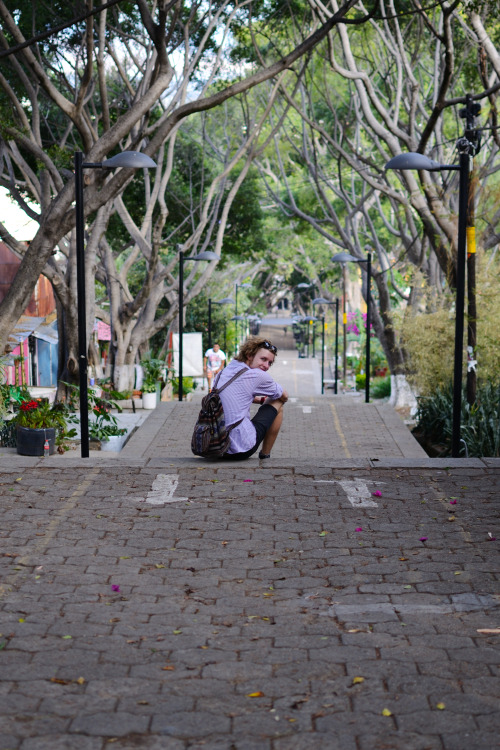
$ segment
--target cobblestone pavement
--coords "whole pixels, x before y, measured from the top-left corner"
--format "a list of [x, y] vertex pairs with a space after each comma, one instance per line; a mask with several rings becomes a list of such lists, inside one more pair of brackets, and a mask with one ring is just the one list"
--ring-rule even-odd
[[103, 750], [108, 747], [156, 750], [395, 750], [484, 750], [500, 746], [499, 679], [499, 567], [498, 469], [494, 462], [433, 463], [433, 468], [381, 467], [360, 460], [347, 469], [295, 460], [284, 466], [184, 464], [181, 460], [154, 458], [128, 461], [5, 466], [1, 472], [0, 707], [0, 750]]

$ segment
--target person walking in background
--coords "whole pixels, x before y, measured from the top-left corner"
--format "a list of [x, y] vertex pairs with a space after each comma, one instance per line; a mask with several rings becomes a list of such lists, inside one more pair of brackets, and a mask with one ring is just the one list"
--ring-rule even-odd
[[220, 348], [219, 344], [216, 343], [205, 352], [203, 365], [204, 369], [204, 374], [207, 378], [208, 384], [208, 391], [210, 392], [213, 377], [225, 367], [226, 355]]
[[[222, 459], [239, 460], [248, 458], [256, 452], [262, 443], [262, 448], [259, 453], [259, 459], [270, 458], [271, 451], [280, 430], [283, 418], [283, 406], [288, 399], [288, 395], [281, 385], [275, 382], [268, 372], [277, 355], [277, 347], [265, 338], [251, 337], [244, 342], [236, 356], [218, 377], [215, 387], [220, 388], [244, 368], [247, 370], [221, 391], [220, 396], [227, 426], [236, 425], [230, 432], [230, 447]], [[261, 405], [255, 416], [250, 420], [250, 407], [253, 402]]]

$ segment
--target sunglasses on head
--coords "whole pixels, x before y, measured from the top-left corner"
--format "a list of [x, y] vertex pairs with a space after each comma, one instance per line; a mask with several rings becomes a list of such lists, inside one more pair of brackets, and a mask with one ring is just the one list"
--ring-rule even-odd
[[267, 340], [262, 343], [262, 347], [267, 349], [273, 353], [273, 354], [277, 354], [277, 347], [273, 345], [268, 341]]

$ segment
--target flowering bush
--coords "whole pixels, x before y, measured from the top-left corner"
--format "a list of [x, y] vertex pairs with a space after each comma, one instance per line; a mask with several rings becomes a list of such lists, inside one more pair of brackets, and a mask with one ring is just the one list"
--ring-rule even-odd
[[13, 423], [25, 428], [40, 429], [55, 428], [59, 437], [71, 437], [75, 434], [75, 430], [67, 431], [67, 422], [76, 420], [67, 414], [63, 404], [55, 404], [51, 405], [47, 400], [25, 400], [20, 403], [19, 410], [13, 419]]
[[126, 428], [120, 428], [115, 417], [111, 412], [112, 407], [118, 408], [121, 411], [114, 402], [99, 398], [89, 394], [89, 405], [95, 418], [89, 424], [89, 435], [92, 440], [106, 441], [111, 436], [118, 436], [123, 435], [127, 432]]

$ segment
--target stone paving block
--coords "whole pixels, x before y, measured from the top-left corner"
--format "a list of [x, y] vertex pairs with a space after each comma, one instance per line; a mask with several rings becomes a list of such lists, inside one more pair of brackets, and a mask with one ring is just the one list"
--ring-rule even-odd
[[137, 716], [126, 713], [120, 713], [116, 712], [110, 713], [97, 712], [77, 715], [71, 722], [69, 731], [72, 733], [83, 733], [91, 736], [114, 737], [118, 737], [134, 733], [142, 734], [147, 731], [150, 721], [149, 717]]
[[195, 738], [208, 736], [216, 732], [221, 733], [228, 732], [230, 728], [230, 719], [219, 714], [215, 714], [206, 712], [174, 712], [167, 715], [153, 716], [151, 724], [151, 731], [162, 735], [173, 736], [180, 738]]
[[102, 746], [102, 742], [100, 738], [96, 738], [81, 736], [76, 734], [68, 735], [62, 735], [49, 734], [33, 738], [28, 738], [24, 740], [20, 746], [20, 750], [101, 750]]
[[425, 733], [417, 733], [403, 732], [397, 733], [393, 731], [382, 732], [372, 735], [369, 734], [358, 737], [358, 746], [360, 750], [443, 750], [442, 738]]

